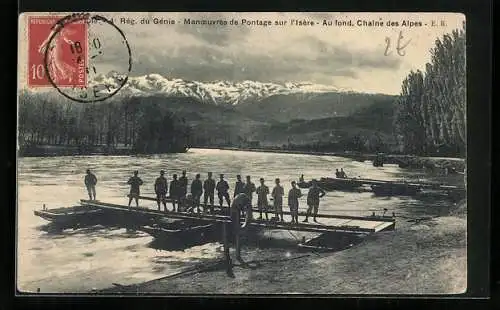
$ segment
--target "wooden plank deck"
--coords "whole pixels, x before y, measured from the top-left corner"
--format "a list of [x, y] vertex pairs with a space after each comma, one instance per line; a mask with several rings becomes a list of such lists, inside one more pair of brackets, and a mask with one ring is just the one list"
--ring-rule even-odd
[[384, 222], [385, 223], [380, 223], [380, 224], [374, 227], [373, 228], [374, 232], [378, 232], [388, 230], [394, 230], [394, 223]]
[[[394, 229], [396, 219], [371, 217], [347, 216], [342, 216], [318, 214], [317, 217], [335, 221], [335, 226], [327, 221], [324, 223], [303, 223], [293, 224], [289, 222], [284, 222], [254, 219], [249, 225], [270, 229], [278, 229], [321, 233], [328, 232], [368, 233], [376, 232], [383, 229], [387, 230]], [[95, 207], [107, 211], [150, 216], [154, 218], [161, 218], [182, 219], [197, 220], [216, 223], [227, 223], [231, 222], [229, 216], [212, 214], [198, 213], [174, 212], [165, 212], [142, 207], [130, 207], [122, 205], [93, 201], [81, 200], [82, 205]]]
[[75, 211], [63, 212], [59, 210], [58, 211], [48, 210], [35, 210], [34, 213], [35, 215], [40, 216], [42, 215], [56, 217], [62, 217], [70, 215], [83, 215], [91, 213], [100, 213], [103, 211], [98, 209], [93, 209], [95, 210], [81, 210]]
[[[365, 220], [368, 218], [378, 221], [385, 221], [392, 222], [394, 217], [386, 216], [372, 216], [368, 217], [364, 216], [354, 216], [344, 215], [322, 214], [318, 214], [316, 218], [340, 219], [350, 219], [350, 220], [354, 219]], [[139, 200], [157, 201], [157, 199], [153, 197], [139, 196]], [[274, 213], [274, 209], [272, 205], [269, 205], [267, 213]], [[283, 210], [283, 215], [291, 215], [291, 212]], [[303, 217], [306, 216], [306, 212], [299, 212], [298, 215]], [[172, 198], [167, 198], [166, 200], [167, 204], [172, 202]], [[259, 212], [258, 208], [252, 208], [252, 212]], [[220, 207], [218, 205], [214, 205], [215, 210], [220, 210]], [[201, 202], [200, 207], [202, 208], [208, 206], [202, 203]], [[226, 206], [221, 209], [226, 210], [229, 208]], [[87, 202], [90, 200], [80, 200], [83, 202]], [[285, 206], [282, 208], [285, 209]], [[149, 210], [151, 209], [146, 209]]]

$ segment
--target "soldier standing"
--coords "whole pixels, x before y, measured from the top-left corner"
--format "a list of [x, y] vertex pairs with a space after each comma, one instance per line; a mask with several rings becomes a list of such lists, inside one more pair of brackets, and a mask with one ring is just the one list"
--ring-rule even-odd
[[191, 193], [193, 197], [194, 202], [197, 208], [197, 211], [200, 212], [200, 199], [203, 191], [203, 187], [202, 183], [200, 179], [200, 174], [196, 174], [195, 178], [192, 182], [191, 187]]
[[218, 194], [219, 202], [221, 209], [223, 205], [223, 200], [225, 199], [228, 205], [229, 208], [231, 204], [229, 194], [229, 186], [226, 180], [224, 180], [224, 175], [220, 173], [220, 179], [216, 186]]
[[256, 191], [258, 198], [257, 202], [258, 206], [259, 213], [260, 215], [258, 219], [262, 219], [262, 214], [263, 210], [265, 212], [266, 220], [268, 220], [268, 215], [267, 211], [268, 207], [268, 201], [267, 196], [269, 193], [269, 188], [263, 183], [265, 182], [264, 178], [260, 178], [260, 182], [261, 184], [256, 190]]
[[271, 196], [273, 197], [273, 203], [275, 211], [275, 216], [276, 220], [282, 219], [280, 220], [283, 221], [283, 212], [282, 207], [283, 203], [284, 189], [280, 184], [280, 180], [278, 177], [275, 181], [276, 185], [273, 189]]
[[96, 193], [95, 186], [97, 182], [97, 180], [96, 176], [92, 173], [91, 173], [90, 169], [87, 169], [86, 171], [86, 175], [84, 179], [84, 182], [86, 186], [88, 192], [89, 198], [89, 200], [96, 200]]
[[204, 205], [207, 206], [207, 202], [210, 201], [210, 211], [213, 212], [214, 202], [215, 181], [215, 180], [212, 179], [212, 172], [208, 172], [208, 177], [204, 182], [203, 186], [204, 194]]
[[167, 211], [166, 202], [166, 196], [168, 189], [168, 185], [167, 180], [164, 176], [165, 173], [163, 169], [160, 172], [160, 176], [156, 179], [154, 187], [157, 198], [157, 204], [159, 212], [160, 210], [160, 202], [162, 202], [164, 206], [164, 211]]
[[131, 186], [129, 196], [129, 201], [128, 206], [130, 207], [133, 198], [134, 200], [135, 198], [136, 205], [138, 208], [138, 201], [140, 194], [140, 187], [143, 183], [143, 182], [138, 176], [138, 170], [134, 171], [134, 175], [129, 179], [127, 183]]
[[302, 222], [308, 222], [308, 218], [310, 214], [311, 216], [311, 211], [314, 211], [313, 215], [314, 217], [313, 221], [317, 222], [316, 217], [318, 212], [320, 199], [321, 198], [326, 195], [326, 194], [323, 189], [317, 186], [317, 182], [316, 180], [312, 180], [312, 185], [308, 193], [307, 200], [308, 208], [305, 220]]
[[182, 175], [179, 179], [179, 193], [180, 197], [185, 197], [187, 193], [188, 180], [186, 175], [186, 171], [184, 170], [182, 171]]
[[243, 183], [241, 179], [241, 175], [237, 175], [237, 180], [235, 184], [235, 188], [233, 197], [235, 197], [240, 193], [244, 193], [245, 183]]
[[296, 183], [297, 182], [293, 181], [291, 183], [292, 187], [289, 192], [288, 195], [288, 203], [290, 210], [292, 218], [292, 223], [298, 223], [298, 211], [299, 203], [298, 199], [302, 196], [300, 189], [296, 187]]
[[170, 183], [170, 187], [169, 191], [170, 193], [170, 197], [172, 200], [173, 211], [175, 212], [176, 210], [176, 202], [177, 204], [177, 208], [179, 212], [179, 206], [178, 206], [181, 196], [181, 190], [180, 186], [179, 181], [177, 178], [177, 174], [173, 174], [173, 179]]

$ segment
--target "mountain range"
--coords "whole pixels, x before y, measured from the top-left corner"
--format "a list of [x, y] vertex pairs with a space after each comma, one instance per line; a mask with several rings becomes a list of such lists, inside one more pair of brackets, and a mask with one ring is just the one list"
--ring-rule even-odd
[[[175, 78], [169, 79], [158, 74], [149, 74], [143, 76], [133, 77], [129, 77], [127, 83], [120, 91], [120, 95], [132, 96], [163, 95], [169, 97], [189, 97], [194, 98], [204, 103], [209, 103], [219, 105], [234, 105], [257, 102], [269, 97], [279, 95], [292, 95], [303, 96], [334, 92], [350, 92], [331, 86], [305, 82], [299, 83], [290, 82], [286, 83], [270, 83], [246, 80], [237, 82], [231, 81], [213, 81], [209, 82], [191, 81]], [[99, 74], [92, 80], [91, 84], [100, 84], [104, 83], [111, 86], [116, 87], [120, 84], [119, 79], [124, 77], [114, 72], [105, 75]]]
[[[267, 83], [255, 81], [214, 81], [210, 82], [190, 81], [174, 78], [167, 78], [157, 74], [149, 74], [144, 76], [129, 77], [127, 84], [111, 100], [119, 103], [127, 98], [133, 97], [140, 101], [145, 100], [158, 102], [165, 105], [192, 125], [197, 133], [218, 141], [225, 140], [256, 139], [265, 144], [266, 141], [275, 144], [285, 143], [292, 136], [294, 141], [305, 141], [334, 139], [357, 132], [384, 132], [389, 134], [392, 123], [392, 113], [395, 96], [380, 94], [359, 93], [330, 86], [311, 83]], [[93, 79], [93, 83], [104, 83], [117, 87], [120, 76], [116, 72], [105, 75], [98, 75]], [[65, 97], [48, 94], [52, 98], [60, 98], [65, 101]]]

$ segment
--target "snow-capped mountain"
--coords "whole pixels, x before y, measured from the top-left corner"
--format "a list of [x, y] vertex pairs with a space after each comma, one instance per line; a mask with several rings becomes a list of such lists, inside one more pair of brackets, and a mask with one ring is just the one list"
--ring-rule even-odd
[[[351, 115], [378, 102], [384, 102], [390, 105], [394, 102], [395, 98], [389, 95], [364, 93], [338, 89], [334, 87], [309, 83], [266, 83], [254, 81], [223, 81], [205, 82], [166, 78], [158, 74], [149, 74], [144, 76], [129, 77], [121, 90], [107, 102], [127, 102], [127, 97], [137, 97], [138, 102], [158, 103], [168, 105], [168, 109], [190, 120], [201, 123], [206, 122], [211, 126], [215, 124], [235, 124], [253, 127], [254, 122], [260, 123], [277, 122], [285, 123], [294, 120], [312, 120], [333, 117], [342, 117]], [[89, 78], [89, 87], [100, 85], [97, 89], [102, 89], [104, 95], [111, 89], [119, 87], [125, 77], [115, 72], [107, 75], [99, 75]], [[51, 87], [36, 89], [20, 89], [20, 95], [35, 95], [30, 100], [37, 100], [36, 95], [40, 93], [40, 99], [50, 102], [71, 102]], [[79, 94], [75, 89], [75, 96]]]
[[[158, 74], [147, 74], [149, 75], [134, 77], [129, 77], [127, 83], [120, 91], [120, 95], [149, 95], [182, 96], [195, 98], [203, 102], [215, 104], [230, 104], [234, 105], [249, 102], [256, 102], [274, 95], [301, 94], [305, 95], [309, 94], [331, 92], [339, 92], [340, 90], [331, 86], [322, 85], [310, 83], [287, 83], [283, 84], [271, 83], [265, 83], [254, 81], [243, 81], [239, 82], [221, 81], [208, 82], [190, 81], [175, 78], [171, 79], [166, 78]], [[111, 73], [105, 76], [101, 75], [96, 76], [90, 83], [102, 84], [103, 83], [116, 87], [119, 83], [120, 74]]]

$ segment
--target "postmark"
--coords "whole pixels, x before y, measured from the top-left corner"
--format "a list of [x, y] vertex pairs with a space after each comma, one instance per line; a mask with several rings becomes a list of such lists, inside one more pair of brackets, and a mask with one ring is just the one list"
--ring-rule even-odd
[[[126, 84], [132, 65], [131, 50], [123, 31], [110, 20], [102, 16], [85, 13], [76, 13], [62, 17], [55, 21], [50, 28], [50, 34], [46, 41], [43, 58], [43, 71], [50, 86], [54, 87], [60, 94], [71, 100], [79, 102], [94, 102], [103, 101], [115, 95]], [[65, 68], [73, 74], [71, 79], [64, 80], [65, 76], [61, 74], [60, 68]], [[110, 58], [117, 59], [112, 67], [104, 65]]]

